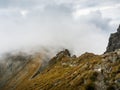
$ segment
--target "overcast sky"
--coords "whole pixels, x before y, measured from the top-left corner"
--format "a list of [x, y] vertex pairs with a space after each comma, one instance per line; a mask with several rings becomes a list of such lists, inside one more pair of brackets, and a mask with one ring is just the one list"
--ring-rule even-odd
[[117, 28], [120, 23], [120, 0], [91, 0], [93, 1], [87, 0], [0, 0], [0, 53], [6, 52], [6, 51], [24, 48], [32, 48], [44, 46], [47, 47], [53, 47], [57, 48], [61, 47], [63, 48], [67, 48], [71, 50], [76, 54], [80, 54], [86, 52], [93, 52], [99, 54], [103, 53], [105, 51], [110, 33], [115, 32]]

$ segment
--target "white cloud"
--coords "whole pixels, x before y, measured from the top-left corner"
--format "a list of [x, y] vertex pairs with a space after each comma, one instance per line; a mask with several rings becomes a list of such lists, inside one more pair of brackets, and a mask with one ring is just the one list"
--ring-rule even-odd
[[114, 4], [116, 5], [104, 6], [97, 6], [93, 7], [83, 8], [82, 9], [78, 7], [77, 7], [75, 12], [73, 12], [73, 16], [76, 18], [78, 18], [83, 15], [87, 15], [93, 12], [100, 11], [102, 12], [105, 11], [112, 9], [115, 9], [120, 7], [120, 4]]
[[[61, 47], [71, 49], [77, 54], [80, 54], [87, 51], [92, 52], [99, 53], [103, 53], [105, 50], [107, 44], [109, 33], [116, 29], [115, 26], [116, 23], [119, 23], [120, 20], [119, 15], [119, 10], [120, 6], [117, 0], [107, 0], [103, 2], [105, 3], [100, 3], [104, 0], [100, 1], [96, 0], [90, 2], [87, 0], [51, 0], [51, 2], [47, 0], [11, 0], [11, 3], [9, 3], [3, 7], [0, 8], [0, 43], [1, 41], [0, 48], [0, 52], [4, 52], [10, 50], [21, 48], [27, 48], [42, 46], [46, 46]], [[72, 15], [73, 15], [78, 18], [74, 19]], [[114, 9], [115, 13], [112, 13]]]
[[23, 17], [26, 17], [29, 12], [28, 10], [21, 10], [20, 13]]

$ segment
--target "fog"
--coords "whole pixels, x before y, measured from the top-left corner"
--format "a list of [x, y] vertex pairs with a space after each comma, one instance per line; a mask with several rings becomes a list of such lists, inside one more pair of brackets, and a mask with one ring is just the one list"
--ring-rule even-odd
[[[67, 0], [61, 1], [63, 0], [54, 1], [56, 0], [51, 0], [50, 4], [48, 0], [42, 1], [44, 0], [32, 0], [28, 1], [28, 0], [23, 1], [19, 0], [18, 1], [14, 0], [11, 0], [11, 2], [5, 1], [7, 2], [1, 1], [0, 14], [0, 53], [3, 53], [13, 51], [19, 51], [26, 50], [30, 51], [38, 50], [43, 47], [46, 48], [52, 48], [50, 49], [56, 52], [61, 50], [65, 48], [69, 49], [73, 54], [75, 54], [79, 55], [85, 52], [92, 52], [97, 54], [101, 54], [105, 51], [110, 33], [115, 32], [119, 24], [120, 19], [118, 15], [120, 11], [119, 12], [120, 4], [119, 6], [119, 1], [115, 0], [111, 0], [108, 2], [106, 1], [103, 3], [95, 1], [89, 5], [87, 4], [88, 0], [82, 1], [84, 0], [74, 0], [76, 1], [71, 0]], [[115, 5], [116, 7], [113, 6]], [[114, 13], [112, 12], [115, 11]]]

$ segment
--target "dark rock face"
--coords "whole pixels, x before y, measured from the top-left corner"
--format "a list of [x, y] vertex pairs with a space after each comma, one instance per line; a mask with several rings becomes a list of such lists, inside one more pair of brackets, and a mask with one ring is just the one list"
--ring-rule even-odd
[[116, 49], [120, 49], [120, 25], [119, 28], [118, 28], [116, 33], [112, 33], [109, 39], [109, 41], [106, 52], [104, 53], [115, 51]]

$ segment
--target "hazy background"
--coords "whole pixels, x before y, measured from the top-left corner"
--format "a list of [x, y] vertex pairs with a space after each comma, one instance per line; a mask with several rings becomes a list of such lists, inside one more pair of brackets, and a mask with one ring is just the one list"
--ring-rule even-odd
[[91, 0], [93, 1], [87, 0], [0, 0], [0, 53], [2, 53], [13, 50], [27, 49], [38, 48], [42, 46], [47, 47], [51, 47], [56, 49], [61, 48], [67, 48], [71, 50], [76, 54], [80, 54], [87, 51], [88, 52], [93, 52], [99, 54], [103, 53], [104, 52], [107, 45], [109, 36], [111, 32], [115, 32], [120, 22], [120, 0]]

